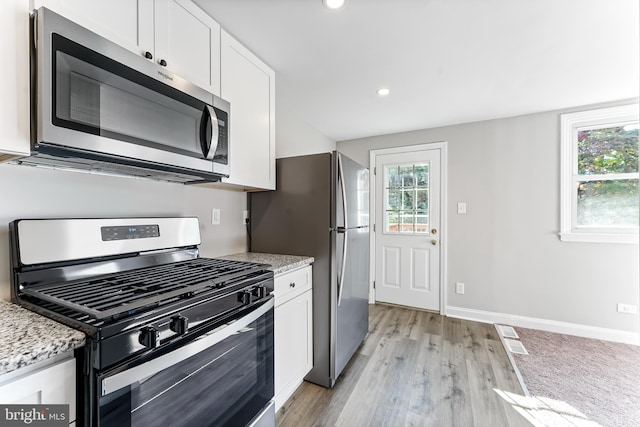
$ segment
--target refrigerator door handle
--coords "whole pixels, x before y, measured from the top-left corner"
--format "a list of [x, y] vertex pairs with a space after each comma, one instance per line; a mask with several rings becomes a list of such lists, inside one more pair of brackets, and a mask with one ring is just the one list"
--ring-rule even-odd
[[340, 306], [342, 298], [344, 286], [344, 280], [346, 264], [348, 241], [348, 230], [340, 228], [337, 232], [344, 235], [342, 261], [340, 279], [339, 277], [338, 298], [338, 306]]
[[344, 175], [343, 167], [340, 153], [337, 153], [338, 159], [338, 172], [339, 174], [338, 179], [340, 183], [341, 189], [342, 199], [343, 221], [343, 226], [346, 230], [348, 228], [347, 221], [347, 206], [346, 189]]
[[347, 208], [346, 189], [342, 161], [340, 153], [337, 153], [339, 180], [341, 188], [343, 216], [343, 227], [338, 227], [338, 233], [344, 233], [342, 262], [341, 269], [341, 273], [339, 278], [338, 297], [338, 306], [340, 306], [344, 287], [344, 279], [346, 264], [348, 239], [347, 230], [348, 226], [347, 223]]

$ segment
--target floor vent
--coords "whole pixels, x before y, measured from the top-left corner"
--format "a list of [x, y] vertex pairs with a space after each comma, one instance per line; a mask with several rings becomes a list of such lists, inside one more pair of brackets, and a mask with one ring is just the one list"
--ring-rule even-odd
[[522, 343], [520, 341], [509, 339], [504, 339], [505, 343], [510, 352], [518, 354], [522, 354], [527, 355], [529, 354]]
[[497, 325], [497, 328], [499, 332], [503, 337], [508, 338], [519, 338], [519, 337], [517, 333], [513, 327], [509, 326], [501, 325]]

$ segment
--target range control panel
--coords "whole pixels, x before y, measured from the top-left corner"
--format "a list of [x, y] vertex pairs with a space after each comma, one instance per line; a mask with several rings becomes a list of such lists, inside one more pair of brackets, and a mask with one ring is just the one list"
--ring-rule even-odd
[[101, 227], [102, 241], [125, 240], [132, 239], [151, 238], [160, 236], [158, 225], [131, 225], [127, 226], [107, 226]]

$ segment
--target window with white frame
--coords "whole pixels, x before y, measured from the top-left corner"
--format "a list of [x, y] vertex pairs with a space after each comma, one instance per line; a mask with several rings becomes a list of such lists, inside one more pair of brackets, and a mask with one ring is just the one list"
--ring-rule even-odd
[[561, 115], [561, 144], [562, 148], [561, 189], [561, 241], [572, 241], [624, 243], [637, 243], [640, 214], [638, 184], [639, 179], [638, 158], [638, 145], [639, 113], [638, 104], [565, 114]]

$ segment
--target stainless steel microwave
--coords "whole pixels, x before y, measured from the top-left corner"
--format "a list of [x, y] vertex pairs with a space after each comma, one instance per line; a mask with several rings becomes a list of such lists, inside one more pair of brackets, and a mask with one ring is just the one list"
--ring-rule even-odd
[[230, 175], [229, 150], [229, 126], [230, 104], [222, 99], [170, 72], [166, 68], [109, 41], [45, 8], [40, 8], [33, 13], [31, 21], [31, 155], [17, 160], [21, 164], [149, 178], [183, 183], [217, 181]]

